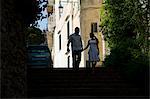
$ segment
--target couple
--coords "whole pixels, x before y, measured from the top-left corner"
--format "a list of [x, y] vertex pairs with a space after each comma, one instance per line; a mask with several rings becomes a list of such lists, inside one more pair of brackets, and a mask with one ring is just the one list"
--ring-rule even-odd
[[71, 51], [70, 50], [69, 47], [70, 42], [71, 44], [72, 51], [73, 67], [76, 71], [77, 70], [79, 69], [79, 65], [81, 60], [81, 52], [85, 50], [89, 47], [90, 47], [89, 50], [88, 55], [89, 53], [89, 60], [91, 64], [92, 62], [92, 67], [94, 68], [97, 62], [100, 61], [99, 56], [98, 40], [93, 33], [90, 33], [90, 40], [88, 42], [87, 46], [83, 49], [81, 37], [79, 34], [79, 29], [77, 26], [75, 29], [75, 33], [69, 36], [69, 38], [67, 46], [67, 52]]

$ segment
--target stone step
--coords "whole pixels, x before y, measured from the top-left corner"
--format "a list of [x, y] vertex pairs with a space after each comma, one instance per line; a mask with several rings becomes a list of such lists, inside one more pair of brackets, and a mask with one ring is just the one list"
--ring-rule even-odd
[[28, 74], [28, 77], [31, 78], [31, 77], [38, 78], [62, 78], [62, 77], [66, 78], [64, 77], [69, 78], [74, 78], [72, 77], [77, 78], [82, 78], [80, 77], [85, 78], [94, 78], [99, 77], [103, 78], [110, 77], [108, 78], [113, 77], [111, 78], [117, 77], [115, 78], [120, 77], [119, 75], [115, 74], [101, 73], [94, 74], [86, 73], [75, 74], [74, 72], [74, 74], [68, 73], [64, 74], [66, 73], [59, 73], [55, 74], [51, 73], [46, 73], [48, 74], [44, 73], [43, 74], [41, 73], [38, 74]]
[[54, 80], [61, 81], [76, 81], [74, 80], [81, 81], [81, 80], [88, 81], [90, 80], [95, 81], [101, 81], [105, 80], [103, 81], [111, 80], [109, 81], [113, 80], [112, 81], [118, 80], [116, 81], [121, 80], [123, 79], [121, 79], [118, 77], [119, 78], [115, 77], [65, 77], [61, 76], [63, 77], [39, 77], [41, 78], [37, 77], [32, 77], [27, 79], [33, 81], [35, 81], [43, 80], [44, 81], [56, 81]]
[[62, 72], [54, 73], [36, 73], [32, 72], [34, 73], [28, 73], [28, 75], [26, 76], [30, 77], [34, 76], [32, 77], [104, 77], [102, 76], [109, 77], [116, 77], [120, 75], [116, 73], [117, 74], [113, 73], [111, 73], [111, 74], [106, 72], [92, 73], [83, 73], [85, 72], [77, 73], [60, 73]]
[[98, 71], [100, 72], [96, 71], [98, 72], [94, 71], [90, 71], [84, 72], [86, 71], [81, 72], [83, 71], [77, 72], [75, 72], [71, 71], [73, 72], [70, 71], [66, 72], [68, 71], [64, 72], [60, 71], [61, 72], [34, 72], [30, 71], [32, 72], [28, 72], [28, 75], [44, 75], [42, 76], [47, 75], [61, 75], [59, 74], [66, 75], [68, 74], [73, 75], [82, 75], [80, 74], [85, 75], [103, 75], [103, 74], [107, 75], [105, 74], [109, 75], [114, 74], [112, 75], [117, 75], [117, 72], [104, 72]]
[[111, 88], [135, 88], [137, 87], [129, 84], [123, 83], [112, 83], [108, 84], [102, 83], [57, 83], [59, 84], [53, 83], [46, 84], [42, 83], [44, 84], [30, 84], [29, 88], [36, 88], [34, 89], [42, 87], [45, 88], [54, 88], [65, 87], [63, 88], [76, 87], [74, 88], [78, 87], [78, 88], [82, 87], [95, 88], [99, 87], [100, 88], [108, 88], [106, 87]]
[[84, 80], [42, 80], [36, 81], [38, 80], [33, 80], [29, 81], [28, 79], [28, 84], [54, 84], [52, 83], [56, 84], [65, 83], [63, 84], [68, 83], [74, 83], [81, 84], [79, 83], [84, 84], [91, 83], [91, 84], [95, 83], [99, 83], [102, 84], [100, 83], [104, 84], [102, 83], [107, 84], [117, 84], [115, 83], [119, 84], [126, 83], [126, 84], [131, 83], [123, 80], [88, 80], [82, 79]]
[[136, 95], [136, 96], [140, 95], [138, 89], [139, 88], [90, 88], [86, 87], [88, 88], [83, 87], [83, 88], [81, 87], [79, 88], [49, 88], [51, 89], [47, 88], [48, 89], [42, 88], [44, 89], [40, 88], [39, 90], [35, 89], [29, 90], [28, 93], [29, 91], [29, 95], [36, 96], [40, 95], [44, 95], [45, 96], [46, 94], [50, 96], [55, 95], [67, 95], [65, 96], [70, 95], [88, 95], [93, 96], [91, 95], [104, 96], [113, 96], [111, 95], [115, 96], [119, 96], [123, 95], [121, 96], [132, 95]]
[[28, 96], [31, 97], [45, 96], [62, 95], [67, 95], [65, 96], [72, 95], [70, 96], [75, 95], [79, 96], [82, 95], [88, 95], [93, 96], [97, 95], [102, 96], [124, 96], [129, 95], [133, 96], [136, 95], [140, 95], [140, 89], [135, 85], [131, 84], [131, 82], [127, 81], [120, 77], [116, 70], [112, 70], [109, 68], [97, 68], [93, 71], [84, 68], [80, 68], [79, 71], [74, 71], [71, 69], [54, 69], [52, 70], [44, 68], [43, 69], [37, 68], [39, 69], [29, 69], [27, 74], [28, 92]]
[[112, 73], [110, 72], [116, 73], [119, 71], [117, 70], [113, 70], [108, 68], [100, 67], [102, 68], [97, 68], [93, 70], [84, 68], [81, 68], [77, 71], [73, 71], [73, 69], [65, 68], [52, 69], [48, 68], [32, 68], [34, 69], [30, 68], [28, 69], [28, 73], [32, 73], [36, 74], [34, 73], [40, 74], [38, 73], [44, 74], [51, 73], [56, 74], [54, 73], [58, 74], [63, 73], [63, 74], [68, 73], [72, 73], [70, 74], [74, 73], [72, 74], [83, 73], [90, 73], [94, 71], [96, 73]]

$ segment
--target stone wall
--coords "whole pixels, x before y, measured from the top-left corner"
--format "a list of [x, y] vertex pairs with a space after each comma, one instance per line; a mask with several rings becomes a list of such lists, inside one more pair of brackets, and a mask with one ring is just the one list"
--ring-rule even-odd
[[1, 21], [1, 68], [0, 68], [2, 72], [1, 73], [1, 79], [2, 77], [1, 86], [1, 98], [24, 98], [27, 96], [26, 93], [27, 88], [26, 87], [26, 56], [25, 41], [24, 30], [25, 26], [24, 25], [24, 21], [21, 15], [15, 12], [16, 11], [15, 4], [14, 0], [2, 0], [1, 3], [2, 6], [1, 7], [2, 12], [1, 13], [2, 20]]

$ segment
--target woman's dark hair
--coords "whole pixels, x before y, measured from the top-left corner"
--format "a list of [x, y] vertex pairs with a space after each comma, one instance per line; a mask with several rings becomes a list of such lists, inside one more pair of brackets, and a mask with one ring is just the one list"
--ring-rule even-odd
[[90, 36], [94, 37], [96, 40], [98, 44], [99, 42], [97, 38], [94, 34], [95, 33], [90, 33]]
[[90, 33], [90, 36], [94, 37], [96, 36], [92, 33]]

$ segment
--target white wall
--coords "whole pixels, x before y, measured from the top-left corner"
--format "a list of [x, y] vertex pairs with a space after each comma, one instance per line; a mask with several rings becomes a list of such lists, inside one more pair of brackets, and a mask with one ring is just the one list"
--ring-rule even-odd
[[[75, 2], [73, 8], [74, 6], [73, 14], [73, 32], [75, 28], [75, 27], [79, 27], [80, 28], [80, 5], [80, 0], [74, 0], [76, 3]], [[82, 52], [81, 55], [82, 55], [81, 58], [81, 62], [79, 67], [85, 67], [84, 62], [84, 52]], [[82, 32], [81, 29], [80, 30], [80, 36]], [[82, 41], [83, 46], [84, 44], [83, 39]], [[77, 3], [77, 2], [78, 2], [79, 3]], [[82, 38], [83, 37], [81, 37], [81, 38]]]
[[[63, 8], [64, 6], [62, 15], [59, 19], [59, 8], [58, 10], [59, 4], [59, 0], [55, 0], [55, 6], [56, 22], [56, 26], [54, 34], [54, 50], [53, 48], [54, 52], [54, 66], [52, 67], [57, 68], [68, 68], [68, 56], [70, 56], [70, 66], [72, 69], [72, 52], [71, 52], [67, 55], [65, 55], [65, 54], [67, 50], [67, 40], [68, 42], [67, 33], [67, 23], [69, 20], [70, 24], [70, 34], [74, 33], [74, 29], [77, 25], [80, 29], [80, 10], [77, 12], [79, 13], [73, 14], [74, 15], [72, 18], [73, 9], [72, 3], [71, 2], [67, 4], [67, 3], [63, 6]], [[59, 35], [61, 35], [61, 50], [59, 50]], [[82, 54], [81, 64], [80, 62], [80, 67], [83, 67], [84, 61], [83, 56]], [[70, 48], [71, 50], [71, 46], [70, 44]], [[67, 16], [68, 18], [66, 21]]]

